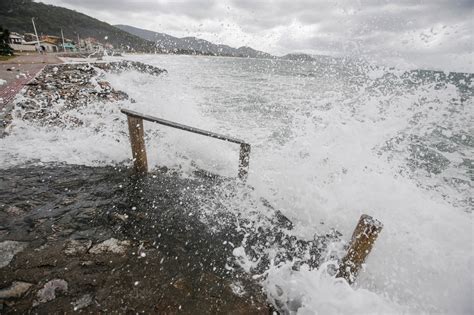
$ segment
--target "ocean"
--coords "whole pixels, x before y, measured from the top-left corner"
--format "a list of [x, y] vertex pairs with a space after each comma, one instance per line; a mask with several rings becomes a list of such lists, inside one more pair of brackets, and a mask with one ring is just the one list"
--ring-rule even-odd
[[[127, 164], [131, 156], [125, 117], [119, 108], [127, 108], [150, 115], [243, 139], [252, 145], [248, 184], [254, 187], [254, 195], [266, 199], [294, 223], [294, 234], [301, 238], [312, 239], [316, 233], [323, 234], [335, 229], [342, 233], [344, 241], [348, 241], [360, 215], [366, 213], [382, 221], [384, 228], [355, 287], [328, 275], [325, 264], [315, 270], [303, 267], [298, 271], [291, 269], [291, 263], [275, 266], [266, 271], [263, 283], [269, 297], [281, 300], [286, 310], [300, 314], [438, 313], [473, 314], [473, 211], [474, 117], [474, 74], [469, 74], [387, 68], [356, 60], [322, 57], [313, 62], [195, 56], [132, 55], [125, 58], [167, 69], [168, 73], [158, 77], [136, 72], [105, 75], [114, 88], [125, 91], [133, 100], [109, 104], [93, 104], [68, 111], [68, 115], [82, 120], [81, 126], [46, 126], [30, 121], [22, 121], [14, 111], [13, 126], [8, 137], [0, 139], [0, 166], [4, 168], [35, 164], [63, 163], [95, 166]], [[145, 122], [148, 157], [151, 167], [166, 166], [190, 177], [197, 167], [224, 176], [236, 176], [239, 146]], [[226, 195], [231, 208], [245, 215], [249, 210], [247, 204]]]

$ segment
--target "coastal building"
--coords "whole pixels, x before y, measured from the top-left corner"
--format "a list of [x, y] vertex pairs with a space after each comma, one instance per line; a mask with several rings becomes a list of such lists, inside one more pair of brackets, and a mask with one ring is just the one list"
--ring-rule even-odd
[[24, 33], [23, 36], [24, 41], [27, 42], [33, 42], [37, 41], [36, 35], [33, 33]]
[[93, 38], [89, 37], [80, 40], [80, 48], [85, 50], [87, 51], [91, 51], [93, 46], [93, 42], [96, 40]]
[[19, 34], [14, 32], [11, 32], [9, 38], [9, 44], [17, 45], [21, 45], [23, 41], [23, 37]]
[[59, 46], [62, 42], [62, 41], [61, 37], [52, 35], [45, 35], [41, 36], [41, 41], [47, 43], [57, 46]]
[[36, 42], [26, 42], [23, 37], [19, 34], [18, 33], [12, 32], [9, 37], [9, 46], [15, 51], [23, 52], [24, 51], [34, 51], [36, 50], [35, 46]]
[[64, 51], [73, 52], [77, 50], [76, 47], [76, 46], [73, 42], [69, 40], [70, 41], [65, 41], [64, 46], [61, 44], [61, 48], [64, 48]]
[[96, 40], [98, 39], [91, 37], [87, 37], [89, 38], [82, 39], [81, 42], [80, 47], [86, 50], [87, 51], [98, 51], [100, 52], [104, 50], [104, 45], [98, 41]]
[[76, 42], [70, 39], [52, 35], [42, 35], [39, 39], [39, 46], [35, 34], [31, 33], [26, 33], [22, 35], [18, 33], [12, 32], [9, 37], [8, 44], [15, 51], [21, 52], [24, 51], [35, 51], [39, 49], [44, 52], [54, 53], [55, 52], [64, 52], [62, 51], [71, 52], [83, 51], [96, 52], [102, 52], [105, 50], [113, 50], [114, 46], [108, 43], [103, 44], [93, 37], [89, 37], [84, 39], [81, 39]]
[[42, 37], [41, 35], [40, 46], [41, 50], [45, 52], [59, 52], [59, 46], [61, 43], [61, 38], [57, 36], [49, 35], [43, 35]]
[[45, 41], [40, 41], [40, 47], [42, 51], [47, 52], [57, 52], [59, 51], [58, 46], [49, 42]]

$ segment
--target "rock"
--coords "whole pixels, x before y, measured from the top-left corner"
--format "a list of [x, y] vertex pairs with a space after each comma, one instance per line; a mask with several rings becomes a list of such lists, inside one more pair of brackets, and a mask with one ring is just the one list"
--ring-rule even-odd
[[15, 206], [10, 206], [5, 210], [8, 214], [12, 215], [17, 216], [21, 215], [25, 213], [25, 211]]
[[128, 219], [128, 215], [126, 214], [113, 213], [111, 216], [120, 220], [123, 222], [124, 222]]
[[134, 61], [123, 60], [119, 62], [97, 63], [94, 66], [103, 70], [111, 72], [119, 73], [124, 71], [133, 70], [152, 75], [157, 76], [163, 73], [168, 72], [166, 70], [142, 63]]
[[21, 252], [23, 250], [27, 247], [27, 243], [14, 241], [5, 241], [0, 243], [0, 268], [2, 268], [8, 266], [11, 261], [17, 253]]
[[66, 243], [64, 250], [64, 254], [71, 256], [81, 254], [85, 254], [89, 250], [92, 245], [92, 241], [90, 240], [71, 240]]
[[56, 293], [59, 292], [63, 293], [67, 293], [68, 289], [68, 284], [65, 280], [59, 279], [53, 279], [45, 284], [42, 289], [40, 289], [37, 293], [37, 298], [38, 299], [33, 302], [33, 306], [36, 306], [42, 303], [46, 303], [47, 302], [55, 299], [56, 297]]
[[92, 296], [90, 294], [86, 294], [74, 302], [73, 303], [72, 302], [74, 311], [76, 311], [86, 307], [92, 304], [93, 300]]
[[0, 299], [5, 299], [18, 298], [25, 294], [33, 284], [30, 283], [18, 281], [14, 281], [8, 288], [1, 289], [0, 292]]
[[[80, 108], [87, 107], [89, 103], [122, 101], [129, 99], [128, 95], [111, 87], [109, 82], [104, 81], [102, 67], [106, 71], [111, 71], [117, 69], [129, 70], [129, 68], [121, 66], [105, 66], [101, 63], [93, 66], [86, 64], [64, 64], [52, 66], [52, 65], [47, 66], [40, 72], [32, 83], [28, 84], [27, 88], [23, 93], [25, 98], [16, 105], [21, 109], [18, 112], [22, 119], [31, 121], [41, 125], [53, 125], [68, 126], [75, 125], [80, 126], [83, 122], [77, 118], [69, 116], [68, 111]], [[157, 74], [163, 72], [161, 69], [156, 70], [150, 69], [150, 71]]]
[[110, 252], [118, 254], [124, 254], [128, 246], [130, 246], [130, 241], [127, 240], [121, 241], [114, 238], [109, 238], [111, 239], [106, 240], [103, 242], [95, 245], [90, 249], [89, 253], [96, 254], [104, 253], [106, 252]]
[[95, 265], [95, 262], [93, 261], [85, 261], [81, 263], [81, 266], [84, 267], [90, 267]]

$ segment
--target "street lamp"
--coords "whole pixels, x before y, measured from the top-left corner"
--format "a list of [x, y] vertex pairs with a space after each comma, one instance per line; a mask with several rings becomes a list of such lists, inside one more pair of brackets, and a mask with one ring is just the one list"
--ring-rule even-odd
[[36, 43], [35, 47], [36, 46], [38, 53], [40, 53], [40, 44], [36, 28], [34, 21], [34, 17], [31, 18], [36, 38], [37, 39]]

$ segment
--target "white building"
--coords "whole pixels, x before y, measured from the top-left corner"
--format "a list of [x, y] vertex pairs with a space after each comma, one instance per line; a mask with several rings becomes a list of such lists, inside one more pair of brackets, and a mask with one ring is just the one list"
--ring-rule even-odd
[[31, 43], [29, 43], [25, 42], [23, 38], [20, 34], [13, 32], [11, 32], [9, 38], [9, 46], [15, 51], [34, 51], [36, 50], [35, 46], [35, 42]]
[[42, 51], [47, 52], [57, 52], [59, 51], [58, 46], [48, 42], [42, 41], [40, 41], [40, 47]]
[[11, 32], [9, 36], [9, 44], [22, 44], [23, 40], [22, 36], [20, 34], [13, 32]]

